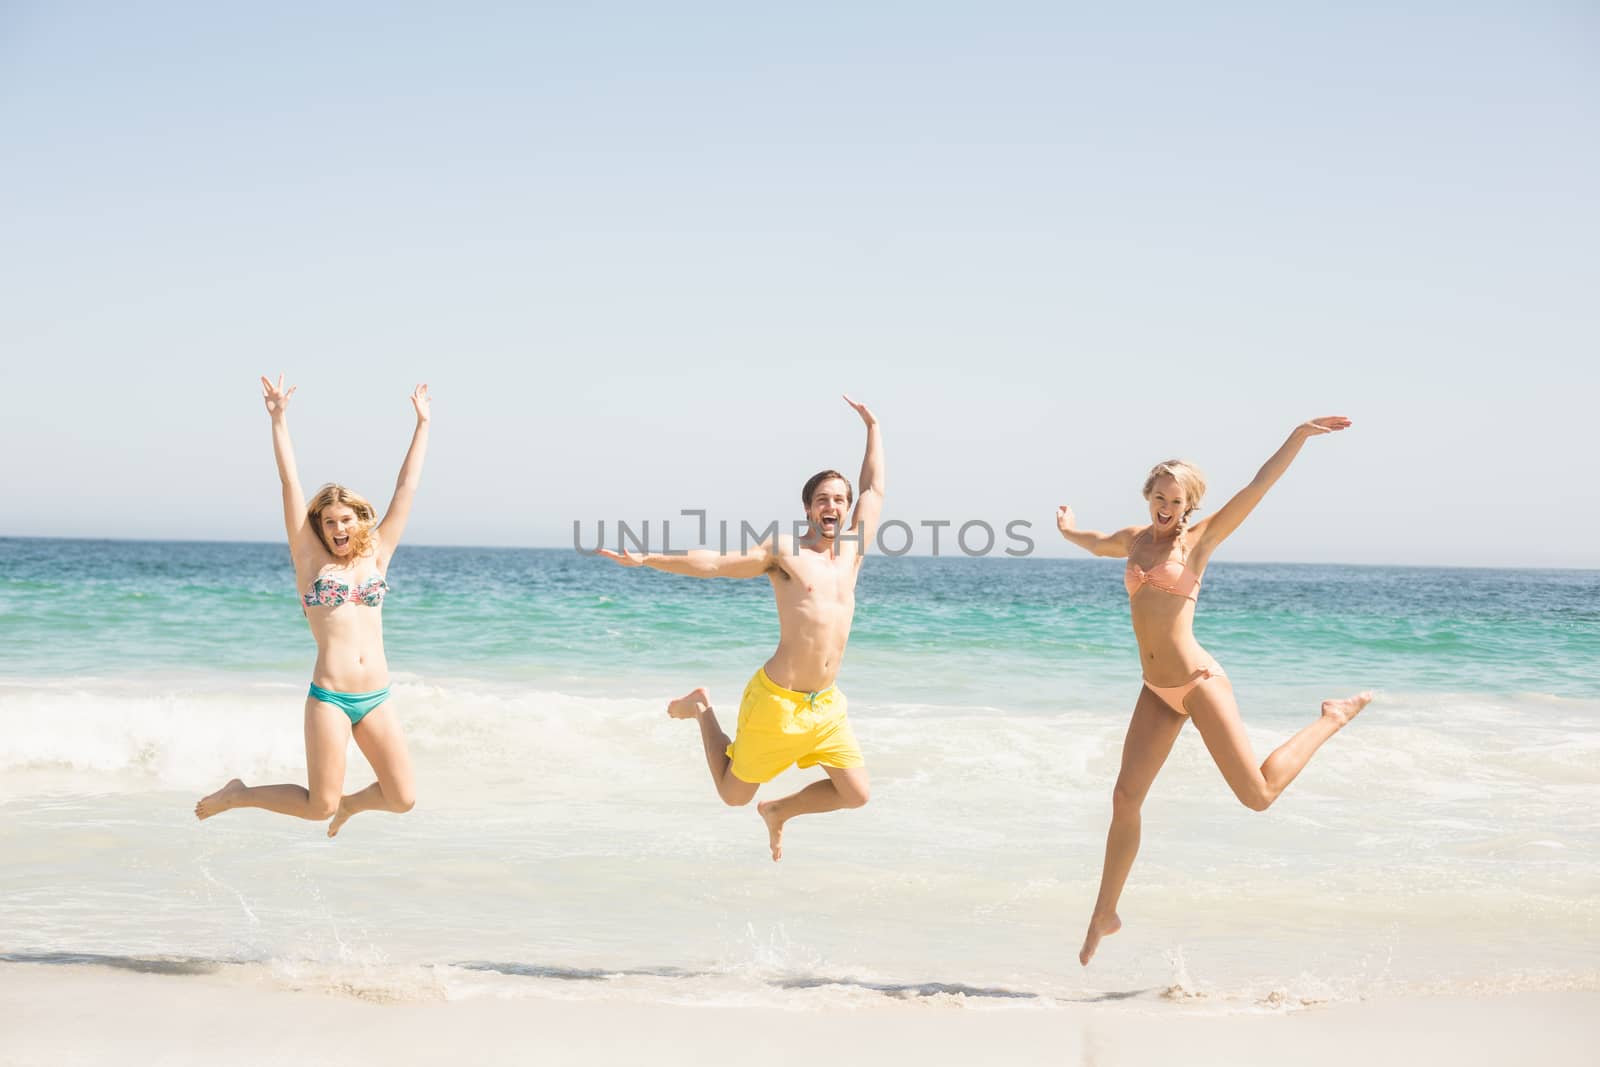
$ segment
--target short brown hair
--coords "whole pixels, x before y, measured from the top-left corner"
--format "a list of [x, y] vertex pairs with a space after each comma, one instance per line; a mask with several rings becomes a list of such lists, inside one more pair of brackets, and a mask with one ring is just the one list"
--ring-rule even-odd
[[839, 479], [845, 483], [847, 490], [847, 504], [853, 504], [853, 487], [848, 479], [838, 471], [829, 469], [820, 472], [812, 476], [805, 484], [802, 490], [802, 498], [803, 506], [808, 510], [817, 487], [823, 482], [830, 479]]

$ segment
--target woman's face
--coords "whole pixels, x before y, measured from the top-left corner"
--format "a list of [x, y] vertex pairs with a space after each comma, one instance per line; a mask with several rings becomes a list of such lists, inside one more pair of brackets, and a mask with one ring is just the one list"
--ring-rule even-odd
[[1178, 481], [1170, 475], [1161, 475], [1153, 484], [1147, 499], [1154, 531], [1158, 535], [1173, 532], [1180, 520], [1192, 505], [1186, 498], [1184, 491]]
[[324, 510], [321, 515], [321, 530], [324, 543], [336, 558], [349, 558], [352, 552], [351, 535], [359, 530], [362, 524], [354, 509], [344, 504], [335, 504]]

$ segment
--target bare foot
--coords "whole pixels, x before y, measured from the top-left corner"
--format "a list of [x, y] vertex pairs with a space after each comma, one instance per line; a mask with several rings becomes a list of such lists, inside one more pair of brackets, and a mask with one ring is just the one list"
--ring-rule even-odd
[[1324, 701], [1321, 707], [1321, 714], [1335, 720], [1341, 728], [1346, 725], [1369, 703], [1375, 698], [1373, 692], [1365, 691], [1347, 699]]
[[769, 832], [769, 841], [773, 862], [781, 861], [782, 851], [782, 837], [783, 827], [786, 819], [778, 814], [776, 809], [780, 802], [776, 800], [769, 800], [756, 805], [758, 813], [766, 824]]
[[1119, 917], [1114, 913], [1104, 919], [1092, 917], [1079, 956], [1080, 964], [1086, 967], [1094, 955], [1102, 938], [1118, 932], [1122, 925]]
[[234, 778], [229, 781], [220, 789], [202, 799], [196, 804], [194, 809], [197, 819], [203, 820], [232, 808], [235, 796], [244, 791], [246, 787], [240, 779]]
[[699, 687], [687, 694], [670, 702], [667, 707], [669, 717], [680, 719], [698, 719], [710, 706], [710, 699], [708, 691], [705, 687]]
[[356, 812], [347, 808], [344, 797], [340, 803], [335, 815], [328, 825], [327, 834], [329, 838], [334, 838], [342, 827]]

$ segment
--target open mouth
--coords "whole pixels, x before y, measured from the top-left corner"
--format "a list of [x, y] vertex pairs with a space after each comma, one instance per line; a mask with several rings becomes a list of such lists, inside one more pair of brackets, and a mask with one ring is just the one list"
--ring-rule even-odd
[[332, 540], [332, 544], [337, 549], [341, 549], [347, 546], [350, 540], [349, 535], [335, 535]]
[[1156, 515], [1158, 525], [1164, 526], [1172, 521], [1172, 517], [1170, 514], [1163, 512], [1158, 512]]

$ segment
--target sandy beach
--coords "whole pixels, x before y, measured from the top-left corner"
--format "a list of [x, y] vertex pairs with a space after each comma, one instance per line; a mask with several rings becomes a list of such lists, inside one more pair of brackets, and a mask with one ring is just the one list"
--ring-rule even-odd
[[250, 976], [140, 973], [117, 967], [0, 964], [0, 1062], [6, 1065], [129, 1064], [240, 1064], [461, 1063], [710, 1064], [802, 1064], [841, 1054], [868, 1062], [936, 1065], [977, 1063], [1130, 1065], [1294, 1062], [1313, 1065], [1585, 1063], [1600, 1035], [1600, 991], [1528, 992], [1481, 998], [1455, 995], [1217, 1014], [1210, 1006], [1177, 1003], [1131, 1010], [1114, 1002], [982, 1007], [949, 995], [821, 1010], [620, 1000], [489, 997], [385, 1001], [356, 990], [312, 990], [262, 984]]

